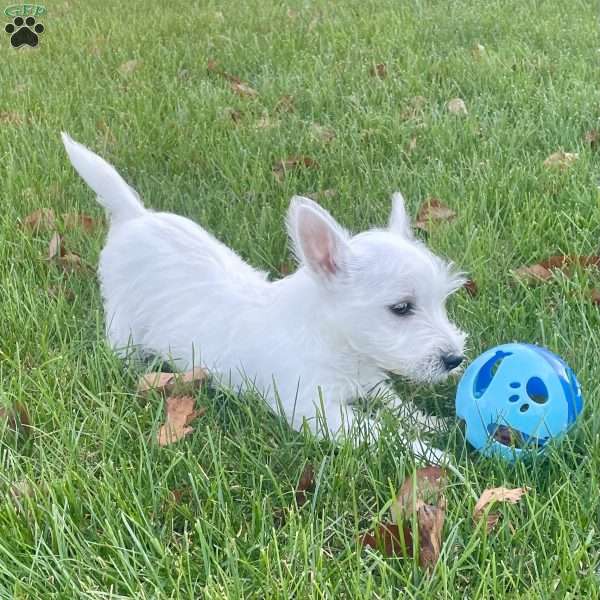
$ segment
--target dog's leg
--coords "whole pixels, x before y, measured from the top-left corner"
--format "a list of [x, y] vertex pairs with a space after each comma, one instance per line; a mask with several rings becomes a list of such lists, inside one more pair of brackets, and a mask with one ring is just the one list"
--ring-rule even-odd
[[387, 408], [394, 412], [404, 420], [412, 423], [419, 428], [432, 432], [438, 432], [447, 431], [451, 425], [451, 420], [447, 418], [427, 414], [422, 411], [411, 401], [402, 400], [397, 394], [394, 393], [386, 399]]

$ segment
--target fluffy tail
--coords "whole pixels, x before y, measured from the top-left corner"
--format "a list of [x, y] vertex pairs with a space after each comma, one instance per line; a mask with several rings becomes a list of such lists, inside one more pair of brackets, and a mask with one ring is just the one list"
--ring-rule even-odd
[[118, 222], [144, 215], [145, 210], [137, 193], [123, 179], [111, 165], [63, 132], [62, 137], [63, 143], [73, 167], [98, 196], [98, 201], [110, 212], [112, 222]]

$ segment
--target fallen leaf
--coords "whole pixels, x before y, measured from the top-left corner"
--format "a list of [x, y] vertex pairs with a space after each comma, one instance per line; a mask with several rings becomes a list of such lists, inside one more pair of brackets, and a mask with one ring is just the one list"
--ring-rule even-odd
[[[375, 530], [374, 534], [369, 533], [362, 536], [360, 540], [361, 545], [377, 548], [387, 556], [399, 555], [414, 556], [414, 536], [411, 529], [415, 519], [418, 527], [419, 551], [419, 564], [424, 569], [431, 570], [437, 562], [442, 548], [442, 537], [445, 518], [445, 500], [442, 493], [447, 481], [446, 472], [439, 467], [431, 466], [416, 471], [414, 476], [408, 477], [400, 489], [396, 499], [391, 508], [394, 524], [382, 523]], [[435, 497], [436, 504], [427, 503]]]
[[387, 69], [386, 64], [382, 63], [378, 63], [371, 67], [370, 71], [370, 75], [382, 79], [387, 77]]
[[592, 129], [584, 134], [583, 139], [586, 144], [589, 145], [591, 149], [597, 149], [600, 141], [600, 131], [597, 129]]
[[184, 81], [189, 79], [191, 74], [189, 70], [187, 69], [182, 69], [178, 71], [177, 76], [179, 80]]
[[128, 75], [132, 73], [140, 66], [141, 63], [142, 62], [136, 59], [132, 59], [123, 63], [119, 66], [119, 72], [123, 75]]
[[337, 190], [333, 189], [325, 189], [318, 192], [308, 193], [308, 197], [316, 201], [321, 201], [321, 200], [335, 197], [337, 194]]
[[31, 483], [25, 479], [14, 483], [10, 487], [10, 497], [13, 503], [18, 510], [23, 510], [23, 506], [22, 502], [27, 498], [34, 496], [35, 490]]
[[18, 403], [10, 407], [4, 407], [0, 406], [0, 422], [3, 422], [8, 429], [15, 432], [26, 432], [31, 426], [30, 418], [27, 410], [24, 405]]
[[47, 291], [50, 296], [57, 299], [59, 298], [63, 298], [68, 301], [73, 301], [75, 298], [75, 294], [73, 290], [69, 288], [65, 288], [60, 286], [50, 286]]
[[295, 111], [294, 98], [290, 95], [282, 95], [275, 106], [274, 110], [277, 112], [283, 112], [290, 113]]
[[417, 147], [417, 138], [416, 136], [412, 136], [410, 140], [406, 146], [406, 153], [409, 154], [413, 152]]
[[181, 374], [175, 373], [167, 373], [159, 372], [147, 373], [140, 378], [137, 388], [137, 393], [141, 395], [145, 395], [152, 391], [165, 395], [169, 395], [174, 393], [183, 394], [189, 394], [195, 392], [207, 378], [207, 373], [202, 369], [197, 368]]
[[579, 157], [579, 153], [570, 153], [562, 151], [558, 151], [550, 155], [544, 162], [544, 166], [548, 168], [561, 170], [563, 171], [570, 167]]
[[307, 463], [304, 468], [297, 485], [295, 493], [296, 503], [299, 508], [305, 504], [308, 500], [307, 493], [314, 491], [315, 485], [315, 476], [313, 464]]
[[95, 228], [97, 226], [97, 222], [90, 216], [85, 214], [75, 213], [66, 213], [62, 215], [62, 220], [65, 228], [70, 229], [81, 227], [88, 232], [92, 232]]
[[590, 299], [594, 304], [599, 305], [600, 305], [600, 290], [595, 288], [590, 292]]
[[287, 17], [290, 19], [296, 19], [299, 15], [299, 11], [296, 10], [291, 8], [288, 8], [287, 11]]
[[48, 260], [52, 260], [64, 256], [66, 252], [65, 251], [64, 244], [62, 236], [55, 232], [52, 237], [49, 243], [48, 248], [48, 252], [47, 256]]
[[0, 124], [16, 125], [20, 125], [24, 123], [24, 119], [22, 115], [14, 111], [0, 111]]
[[400, 527], [394, 523], [381, 523], [376, 528], [374, 533], [368, 533], [364, 534], [359, 538], [359, 542], [362, 547], [369, 547], [379, 550], [383, 555], [388, 557], [399, 556], [411, 557], [413, 553], [413, 541], [409, 526], [404, 525], [402, 529], [403, 541], [401, 538]]
[[293, 170], [299, 167], [312, 168], [318, 168], [319, 166], [315, 160], [307, 156], [301, 156], [303, 155], [291, 157], [277, 161], [273, 166], [272, 171], [277, 180], [281, 182], [288, 171]]
[[175, 442], [183, 438], [191, 433], [194, 429], [189, 424], [195, 419], [201, 416], [206, 412], [206, 407], [195, 410], [195, 399], [191, 396], [173, 396], [166, 399], [166, 413], [165, 424], [160, 427], [157, 436], [157, 441], [160, 446], [165, 446]]
[[482, 59], [485, 55], [486, 51], [485, 47], [481, 44], [477, 43], [472, 47], [471, 52], [474, 58], [478, 59]]
[[278, 126], [280, 122], [271, 120], [268, 114], [264, 114], [255, 124], [256, 129], [269, 129]]
[[414, 225], [417, 228], [428, 231], [430, 223], [434, 221], [451, 221], [456, 217], [456, 213], [451, 209], [447, 205], [437, 198], [431, 197], [426, 200], [422, 205], [417, 216], [417, 219]]
[[468, 114], [467, 108], [465, 102], [460, 98], [455, 98], [450, 100], [447, 104], [447, 108], [450, 113], [458, 115], [464, 115]]
[[[476, 503], [473, 513], [473, 519], [477, 524], [483, 515], [486, 508], [496, 502], [505, 502], [514, 504], [518, 503], [523, 495], [528, 492], [530, 488], [524, 487], [511, 489], [503, 487], [485, 489]], [[491, 513], [488, 515], [487, 528], [488, 532], [492, 530], [499, 520], [499, 515], [496, 513]]]
[[254, 97], [258, 96], [258, 92], [247, 84], [248, 83], [232, 81], [230, 85], [231, 90], [242, 97]]
[[463, 285], [463, 287], [471, 298], [477, 296], [478, 292], [478, 287], [475, 281], [471, 279], [467, 279], [467, 280]]
[[47, 208], [42, 208], [31, 213], [25, 217], [22, 224], [24, 228], [28, 229], [36, 233], [43, 231], [51, 230], [55, 228], [56, 220], [54, 210]]
[[587, 256], [569, 255], [555, 255], [537, 263], [532, 265], [520, 267], [513, 272], [515, 277], [520, 281], [527, 284], [533, 285], [547, 281], [551, 279], [553, 270], [560, 270], [567, 273], [567, 269], [574, 266], [586, 267], [600, 267], [600, 256], [592, 255]]
[[314, 137], [320, 140], [324, 143], [329, 143], [333, 141], [336, 137], [336, 133], [334, 129], [330, 127], [324, 126], [314, 122], [311, 126], [311, 131]]
[[398, 493], [395, 501], [390, 508], [393, 520], [397, 523], [401, 523], [405, 518], [410, 518], [417, 509], [420, 504], [426, 503], [438, 502], [447, 480], [446, 472], [442, 468], [435, 466], [430, 466], [416, 470], [414, 478], [411, 476], [405, 480]]
[[65, 271], [77, 271], [82, 270], [85, 266], [82, 261], [81, 257], [76, 254], [72, 253], [65, 253], [65, 254], [57, 258], [56, 261]]
[[104, 139], [104, 142], [110, 144], [116, 144], [117, 140], [110, 127], [104, 120], [99, 120], [96, 124], [96, 128]]
[[226, 118], [230, 118], [234, 123], [239, 123], [243, 117], [243, 113], [240, 111], [236, 109], [229, 107], [225, 107], [227, 108], [223, 109], [223, 113], [222, 113]]
[[443, 507], [424, 504], [417, 510], [417, 520], [419, 528], [419, 540], [420, 544], [419, 555], [419, 564], [423, 569], [430, 570], [434, 568], [439, 558], [442, 546], [442, 541], [443, 527], [445, 520], [445, 511]]

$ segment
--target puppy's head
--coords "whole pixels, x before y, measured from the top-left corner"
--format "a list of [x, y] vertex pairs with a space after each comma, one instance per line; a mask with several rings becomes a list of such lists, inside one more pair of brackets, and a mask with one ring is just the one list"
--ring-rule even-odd
[[464, 279], [452, 270], [452, 266], [428, 250], [424, 244], [414, 238], [401, 194], [393, 195], [391, 218], [387, 229], [366, 231], [353, 237], [338, 224], [329, 213], [308, 198], [294, 197], [288, 214], [288, 230], [298, 261], [316, 282], [323, 298], [322, 315], [315, 315], [315, 319], [321, 318], [365, 360], [385, 371], [400, 375], [415, 381], [433, 382], [442, 380], [462, 362], [466, 336], [448, 319], [445, 306], [447, 298], [464, 284]]

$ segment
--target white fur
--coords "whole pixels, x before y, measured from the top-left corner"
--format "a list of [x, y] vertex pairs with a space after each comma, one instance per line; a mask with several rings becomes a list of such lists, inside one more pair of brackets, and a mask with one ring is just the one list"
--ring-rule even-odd
[[[99, 196], [98, 201], [109, 210], [112, 222], [99, 267], [109, 341], [116, 351], [124, 352], [133, 345], [142, 352], [174, 360], [182, 370], [201, 365], [234, 389], [252, 384], [275, 409], [279, 404], [290, 423], [298, 429], [305, 419], [316, 433], [320, 430], [316, 415], [321, 409], [330, 431], [335, 434], [351, 426], [354, 416], [346, 407], [358, 398], [391, 391], [386, 382], [391, 372], [422, 383], [440, 381], [448, 375], [441, 358], [445, 354], [462, 355], [465, 337], [446, 317], [445, 299], [463, 283], [461, 277], [413, 237], [401, 194], [394, 194], [390, 226], [350, 236], [323, 208], [307, 198], [293, 197], [287, 219], [289, 235], [300, 266], [296, 272], [273, 283], [195, 223], [178, 215], [145, 210], [137, 195], [108, 163], [63, 133], [63, 141], [74, 168]], [[414, 303], [414, 315], [397, 317], [388, 307], [402, 301]], [[416, 450], [425, 449], [419, 441]]]

